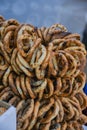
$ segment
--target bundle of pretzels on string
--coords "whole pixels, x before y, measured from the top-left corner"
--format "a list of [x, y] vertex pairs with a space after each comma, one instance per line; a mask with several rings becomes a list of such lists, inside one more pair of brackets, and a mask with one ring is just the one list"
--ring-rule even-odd
[[59, 24], [55, 24], [50, 27], [45, 27], [37, 28], [32, 25], [28, 24], [20, 24], [17, 20], [13, 19], [6, 20], [0, 15], [0, 100], [4, 101], [16, 107], [17, 113], [17, 130], [75, 130], [83, 130], [82, 124], [87, 123], [87, 118], [82, 112], [87, 106], [87, 98], [83, 91], [84, 86], [86, 81], [86, 75], [83, 71], [86, 63], [86, 52], [85, 47], [80, 41], [80, 35], [76, 33], [74, 34], [70, 33], [63, 25]]

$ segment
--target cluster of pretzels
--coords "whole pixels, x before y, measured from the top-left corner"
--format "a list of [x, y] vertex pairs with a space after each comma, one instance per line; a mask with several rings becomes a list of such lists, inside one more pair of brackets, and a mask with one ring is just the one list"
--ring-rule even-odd
[[21, 24], [17, 21], [13, 19], [6, 20], [0, 15], [0, 100], [4, 101], [16, 107], [17, 113], [17, 130], [75, 130], [83, 130], [82, 125], [87, 123], [87, 117], [81, 113], [86, 108], [87, 104], [87, 98], [83, 91], [84, 86], [86, 81], [86, 76], [83, 70], [86, 63], [86, 53], [85, 46], [80, 42], [80, 38], [79, 34], [73, 34], [67, 31], [67, 30], [63, 25], [59, 24], [55, 24], [50, 27], [45, 27], [37, 28], [32, 25], [28, 24]]

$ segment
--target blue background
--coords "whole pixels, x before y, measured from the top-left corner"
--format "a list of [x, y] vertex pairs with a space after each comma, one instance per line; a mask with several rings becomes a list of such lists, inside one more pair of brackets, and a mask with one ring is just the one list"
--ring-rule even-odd
[[81, 34], [82, 34], [85, 24], [87, 20], [87, 0], [0, 0], [0, 14], [4, 16], [4, 17], [8, 19], [11, 18], [15, 18], [21, 22], [30, 23], [34, 24], [36, 26], [49, 26], [53, 24], [54, 23], [61, 23], [65, 25], [69, 30], [73, 32], [77, 32]]

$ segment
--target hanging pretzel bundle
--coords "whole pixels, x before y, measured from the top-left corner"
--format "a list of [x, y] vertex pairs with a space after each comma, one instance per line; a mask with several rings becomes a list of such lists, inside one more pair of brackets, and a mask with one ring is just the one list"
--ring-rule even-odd
[[[82, 110], [84, 110], [87, 106], [87, 97], [83, 92], [83, 88], [85, 84], [86, 80], [86, 76], [83, 70], [85, 66], [86, 62], [86, 52], [85, 47], [80, 41], [80, 37], [78, 33], [73, 34], [67, 31], [67, 30], [63, 25], [59, 24], [55, 24], [50, 27], [46, 28], [46, 27], [37, 28], [32, 25], [28, 24], [21, 24], [14, 19], [5, 20], [1, 15], [0, 17], [0, 99], [16, 107], [17, 111], [17, 130], [75, 130], [83, 130], [82, 125], [87, 123], [87, 117], [82, 114]], [[0, 112], [4, 112], [4, 108], [0, 108]]]

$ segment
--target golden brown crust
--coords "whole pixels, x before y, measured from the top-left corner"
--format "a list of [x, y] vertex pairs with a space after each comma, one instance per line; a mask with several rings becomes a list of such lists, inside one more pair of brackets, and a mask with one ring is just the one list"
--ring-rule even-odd
[[37, 28], [32, 25], [28, 24], [21, 24], [14, 19], [5, 20], [1, 15], [0, 18], [0, 100], [6, 101], [8, 103], [16, 107], [17, 115], [17, 130], [83, 130], [82, 125], [87, 122], [87, 117], [82, 114], [82, 110], [87, 107], [87, 98], [83, 91], [84, 86], [86, 81], [86, 76], [83, 70], [85, 66], [86, 62], [86, 53], [85, 46], [80, 42], [80, 38], [79, 34], [73, 34], [67, 31], [66, 27], [60, 24], [55, 24], [50, 27], [45, 27]]

